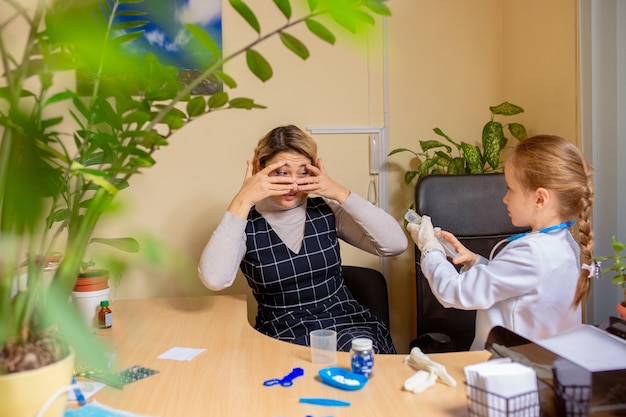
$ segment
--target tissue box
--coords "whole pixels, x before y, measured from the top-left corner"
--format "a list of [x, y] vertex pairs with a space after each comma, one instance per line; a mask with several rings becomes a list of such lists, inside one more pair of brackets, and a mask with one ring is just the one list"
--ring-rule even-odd
[[570, 331], [536, 342], [532, 342], [502, 327], [496, 327], [491, 331], [485, 347], [497, 357], [507, 357], [514, 361], [531, 366], [536, 370], [538, 379], [545, 382], [550, 388], [551, 398], [547, 398], [545, 406], [546, 415], [554, 415], [570, 417], [599, 416], [624, 416], [626, 409], [626, 342], [596, 327], [586, 325], [582, 325]]
[[511, 396], [503, 396], [466, 383], [467, 387], [468, 411], [470, 417], [538, 417], [543, 415], [541, 406], [540, 393], [536, 390]]
[[502, 358], [472, 365], [465, 367], [468, 403], [468, 410], [471, 417], [540, 417], [540, 404], [538, 386], [535, 371], [530, 367], [514, 362], [507, 358]]

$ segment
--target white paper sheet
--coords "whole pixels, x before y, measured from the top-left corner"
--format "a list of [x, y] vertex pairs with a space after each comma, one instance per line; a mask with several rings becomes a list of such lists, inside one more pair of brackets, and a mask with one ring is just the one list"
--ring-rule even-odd
[[174, 347], [158, 356], [157, 359], [165, 359], [183, 361], [190, 361], [207, 349], [203, 348], [192, 348], [178, 347]]

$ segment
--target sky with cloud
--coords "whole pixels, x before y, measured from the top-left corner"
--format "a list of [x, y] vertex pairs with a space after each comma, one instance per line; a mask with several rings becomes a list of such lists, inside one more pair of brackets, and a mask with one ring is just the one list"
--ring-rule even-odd
[[141, 39], [131, 43], [133, 53], [144, 53], [151, 52], [158, 56], [164, 63], [184, 69], [197, 69], [206, 67], [211, 60], [210, 54], [195, 41], [189, 34], [184, 25], [190, 23], [200, 26], [211, 35], [218, 45], [222, 45], [221, 22], [221, 0], [147, 0], [142, 3], [128, 5], [130, 7], [148, 12], [148, 16], [132, 17], [125, 17], [121, 20], [147, 20], [151, 22], [142, 28], [145, 32]]

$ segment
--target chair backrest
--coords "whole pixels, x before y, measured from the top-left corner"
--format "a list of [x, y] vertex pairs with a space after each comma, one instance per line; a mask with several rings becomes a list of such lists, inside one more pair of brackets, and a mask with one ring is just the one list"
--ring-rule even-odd
[[356, 266], [348, 266], [342, 265], [343, 278], [348, 289], [359, 303], [365, 306], [376, 316], [389, 327], [390, 326], [388, 293], [386, 280], [383, 274], [375, 269]]
[[[505, 237], [527, 230], [512, 225], [505, 205], [502, 200], [506, 192], [506, 184], [503, 174], [469, 174], [467, 175], [430, 175], [419, 179], [415, 189], [415, 204], [417, 214], [430, 216], [434, 225], [452, 233], [469, 249], [487, 258], [495, 244]], [[427, 280], [423, 277], [419, 263], [420, 255], [419, 250], [415, 246], [416, 274], [416, 308], [417, 338], [411, 343], [411, 347], [417, 346], [425, 352], [438, 352], [468, 350], [473, 340], [475, 332], [475, 311], [444, 308], [432, 294]]]

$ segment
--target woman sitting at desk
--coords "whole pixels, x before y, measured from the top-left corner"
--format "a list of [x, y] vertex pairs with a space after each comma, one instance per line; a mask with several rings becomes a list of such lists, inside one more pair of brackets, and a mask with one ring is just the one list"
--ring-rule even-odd
[[[330, 178], [317, 154], [317, 146], [311, 137], [292, 125], [273, 129], [258, 142], [252, 162], [248, 160], [245, 180], [203, 251], [199, 266], [200, 276], [205, 286], [213, 290], [221, 290], [233, 284], [239, 266], [244, 274], [258, 304], [255, 329], [271, 337], [302, 345], [309, 345], [309, 332], [316, 329], [333, 329], [337, 331], [337, 349], [343, 351], [350, 349], [352, 339], [363, 336], [372, 339], [375, 351], [382, 353], [395, 353], [388, 327], [355, 300], [346, 287], [342, 278], [339, 238], [370, 253], [382, 256], [398, 255], [407, 248], [407, 239], [400, 225], [388, 214]], [[308, 198], [309, 192], [320, 196]]]

